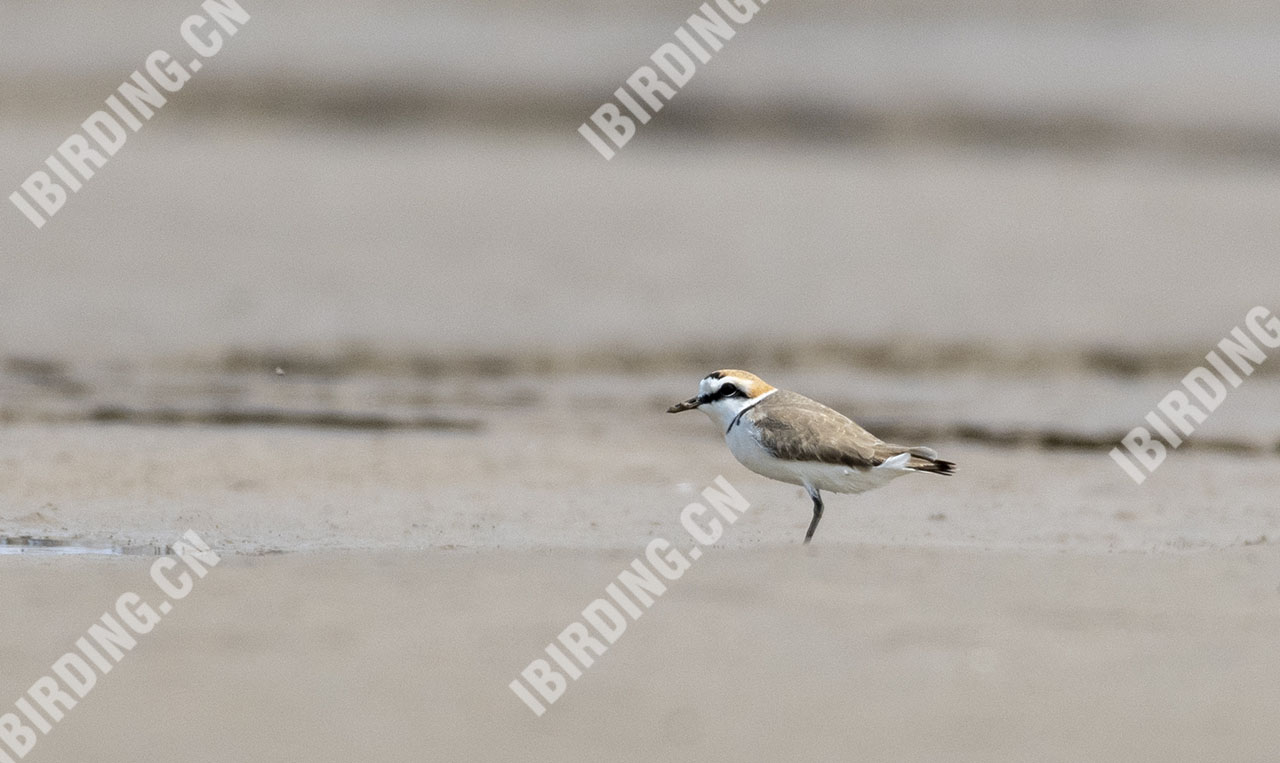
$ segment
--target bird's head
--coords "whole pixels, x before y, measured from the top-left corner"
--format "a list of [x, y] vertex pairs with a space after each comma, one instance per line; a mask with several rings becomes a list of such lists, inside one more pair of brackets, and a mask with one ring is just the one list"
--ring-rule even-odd
[[753, 374], [742, 370], [724, 369], [709, 374], [700, 381], [698, 395], [670, 407], [667, 413], [676, 413], [697, 408], [722, 425], [727, 425], [744, 409], [775, 388]]

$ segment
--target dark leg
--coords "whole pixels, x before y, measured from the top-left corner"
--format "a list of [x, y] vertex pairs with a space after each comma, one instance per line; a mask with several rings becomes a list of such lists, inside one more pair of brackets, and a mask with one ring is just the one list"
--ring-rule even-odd
[[814, 488], [807, 488], [809, 494], [813, 501], [813, 518], [805, 536], [804, 544], [808, 544], [813, 536], [817, 526], [822, 516], [824, 506], [820, 495], [820, 491]]

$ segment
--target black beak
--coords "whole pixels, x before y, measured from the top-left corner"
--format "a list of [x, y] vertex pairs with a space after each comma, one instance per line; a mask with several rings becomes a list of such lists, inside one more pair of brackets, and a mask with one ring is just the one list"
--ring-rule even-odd
[[676, 404], [667, 409], [667, 413], [676, 413], [691, 409], [695, 409], [701, 405], [705, 401], [696, 396], [685, 401]]

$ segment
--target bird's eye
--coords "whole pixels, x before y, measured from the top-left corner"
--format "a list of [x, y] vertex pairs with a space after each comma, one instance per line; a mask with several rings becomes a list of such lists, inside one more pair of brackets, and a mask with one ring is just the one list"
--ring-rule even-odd
[[719, 396], [724, 397], [731, 397], [737, 395], [739, 392], [738, 388], [732, 384], [724, 384], [719, 390]]

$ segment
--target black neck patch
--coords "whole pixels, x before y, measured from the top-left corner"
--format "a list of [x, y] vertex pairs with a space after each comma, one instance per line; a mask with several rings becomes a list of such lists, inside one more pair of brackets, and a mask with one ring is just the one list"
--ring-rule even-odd
[[745, 413], [763, 400], [763, 396], [754, 402], [742, 409], [734, 418], [726, 430], [725, 435], [727, 436], [734, 426], [738, 424]]

